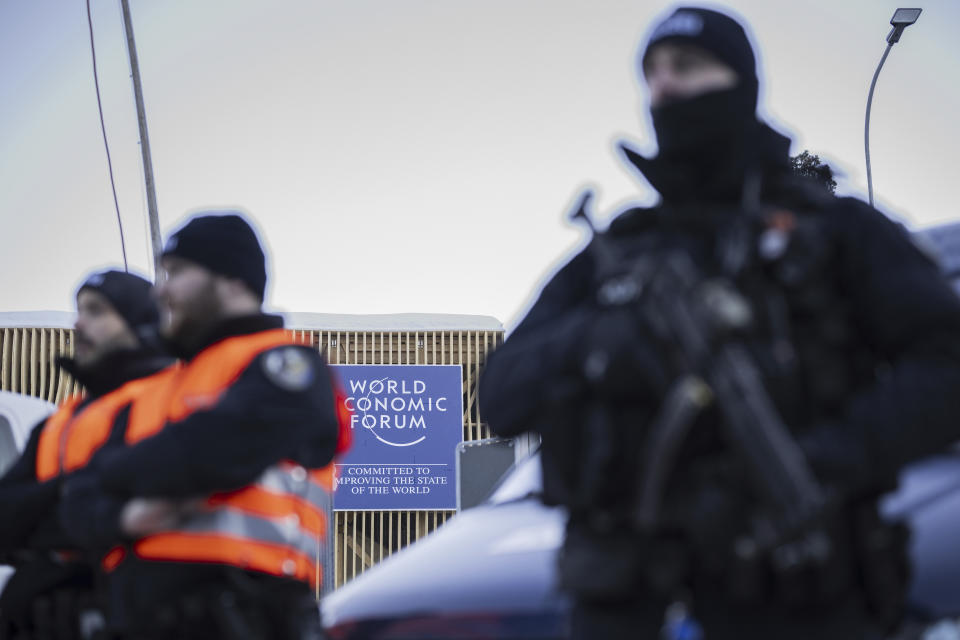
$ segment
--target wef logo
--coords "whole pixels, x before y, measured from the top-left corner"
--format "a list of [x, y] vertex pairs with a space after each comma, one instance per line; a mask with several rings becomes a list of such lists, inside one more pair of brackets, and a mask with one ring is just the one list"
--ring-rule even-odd
[[436, 397], [427, 394], [427, 384], [421, 380], [401, 380], [386, 377], [372, 380], [349, 379], [350, 396], [344, 399], [344, 405], [351, 413], [351, 429], [362, 427], [381, 443], [393, 447], [410, 447], [426, 440], [427, 418], [433, 412], [445, 413], [448, 409], [446, 396]]

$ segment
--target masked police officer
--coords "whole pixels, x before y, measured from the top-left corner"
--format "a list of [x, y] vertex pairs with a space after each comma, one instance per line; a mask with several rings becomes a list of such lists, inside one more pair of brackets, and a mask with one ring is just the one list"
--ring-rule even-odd
[[149, 281], [132, 274], [110, 270], [91, 274], [80, 287], [76, 297], [77, 311], [73, 357], [61, 357], [57, 364], [84, 386], [85, 394], [68, 399], [57, 412], [33, 429], [21, 458], [0, 480], [0, 548], [17, 569], [0, 598], [0, 612], [7, 632], [18, 638], [44, 637], [77, 638], [80, 612], [93, 606], [92, 567], [75, 553], [76, 547], [70, 536], [59, 527], [56, 508], [63, 481], [85, 466], [93, 454], [106, 442], [115, 426], [125, 420], [132, 399], [159, 372], [174, 361], [158, 349], [158, 312]]
[[112, 629], [128, 638], [319, 638], [321, 633], [314, 588], [319, 580], [318, 548], [327, 531], [326, 510], [332, 479], [328, 464], [344, 444], [334, 406], [334, 390], [329, 369], [317, 351], [295, 343], [278, 318], [260, 311], [266, 282], [265, 258], [255, 231], [240, 214], [229, 212], [196, 216], [168, 239], [162, 259], [167, 278], [156, 289], [163, 311], [162, 332], [183, 363], [170, 379], [133, 405], [122, 447], [104, 449], [97, 461], [95, 476], [67, 485], [61, 517], [77, 527], [103, 502], [124, 505], [115, 525], [123, 534], [111, 541], [109, 528], [96, 528], [88, 537], [101, 545], [120, 542], [103, 558]]
[[[662, 195], [657, 207], [629, 209], [547, 283], [531, 310], [488, 362], [480, 386], [481, 411], [497, 434], [508, 436], [532, 429], [541, 435], [545, 501], [566, 506], [570, 515], [560, 563], [561, 582], [576, 600], [573, 625], [575, 637], [691, 637], [690, 611], [710, 638], [861, 638], [896, 627], [906, 587], [905, 531], [880, 521], [874, 504], [905, 463], [942, 448], [960, 436], [960, 303], [929, 260], [897, 225], [857, 199], [838, 198], [790, 173], [789, 140], [756, 118], [758, 81], [753, 50], [742, 26], [725, 13], [684, 6], [655, 26], [638, 60], [638, 73], [646, 85], [659, 154], [650, 159], [623, 145], [624, 158]], [[658, 267], [681, 254], [704, 281], [732, 283], [738, 294], [712, 298], [727, 301], [725, 314], [753, 318], [740, 340], [762, 382], [754, 395], [768, 398], [791, 434], [780, 446], [796, 452], [838, 507], [820, 509], [788, 537], [758, 534], [758, 503], [780, 471], [774, 467], [768, 484], [753, 474], [743, 455], [753, 443], [732, 436], [728, 404], [752, 400], [702, 385], [685, 406], [671, 395], [681, 362], [688, 372], [703, 366], [707, 383], [724, 373], [706, 351], [694, 359], [678, 340], [663, 339], [689, 327], [670, 326], [675, 307], [651, 307], [687, 293], [657, 291]], [[656, 527], [637, 505], [651, 505], [646, 470], [672, 462], [659, 476]], [[651, 435], [681, 425], [693, 414], [675, 453]]]

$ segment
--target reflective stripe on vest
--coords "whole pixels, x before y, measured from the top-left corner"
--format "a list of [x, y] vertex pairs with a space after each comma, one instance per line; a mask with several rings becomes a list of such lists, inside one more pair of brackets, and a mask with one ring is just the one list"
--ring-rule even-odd
[[[287, 461], [270, 466], [254, 483], [235, 491], [219, 493], [209, 497], [197, 513], [185, 517], [177, 529], [144, 537], [134, 542], [131, 548], [136, 557], [155, 561], [214, 563], [225, 564], [316, 584], [319, 579], [318, 563], [320, 544], [327, 534], [327, 513], [332, 485], [332, 465], [322, 470], [308, 470]], [[157, 433], [168, 423], [182, 420], [192, 413], [213, 407], [258, 355], [272, 348], [297, 344], [285, 330], [279, 329], [228, 338], [209, 347], [179, 369], [170, 381], [156, 393], [139, 399], [132, 405], [126, 439], [132, 444]], [[103, 567], [109, 571], [123, 560], [123, 553], [113, 551], [104, 560]]]
[[176, 530], [147, 537], [133, 544], [133, 553], [142, 559], [175, 561], [220, 562], [244, 568], [297, 579], [316, 585], [318, 581], [318, 567], [317, 562], [327, 530], [326, 510], [329, 506], [329, 493], [303, 468], [285, 462], [266, 470], [255, 483], [238, 491], [211, 496], [200, 511], [185, 518]]
[[36, 476], [39, 481], [46, 481], [58, 475], [84, 467], [93, 455], [108, 440], [118, 413], [150, 385], [155, 384], [171, 374], [168, 368], [154, 374], [127, 382], [113, 391], [91, 401], [84, 408], [76, 409], [82, 400], [79, 396], [72, 398], [47, 420], [39, 437], [36, 464]]

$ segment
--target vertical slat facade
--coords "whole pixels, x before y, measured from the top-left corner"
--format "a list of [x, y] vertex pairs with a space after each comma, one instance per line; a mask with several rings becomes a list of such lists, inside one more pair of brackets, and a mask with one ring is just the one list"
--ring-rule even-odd
[[62, 328], [35, 328], [17, 327], [13, 328], [0, 328], [0, 390], [15, 392], [40, 398], [55, 403], [60, 403], [74, 394], [82, 392], [80, 386], [67, 374], [62, 372], [56, 364], [58, 356], [71, 356], [73, 352], [73, 330]]
[[[482, 330], [372, 331], [294, 330], [290, 331], [295, 339], [318, 350], [333, 364], [455, 364], [461, 366], [463, 381], [463, 440], [476, 440], [491, 437], [488, 427], [482, 422], [478, 409], [478, 377], [488, 354], [503, 341], [503, 332]], [[453, 515], [453, 511], [341, 511], [335, 513], [335, 585], [339, 586], [385, 558], [441, 526]], [[82, 390], [76, 382], [56, 366], [56, 357], [73, 353], [73, 330], [61, 328], [0, 328], [0, 389], [36, 396], [58, 404]]]

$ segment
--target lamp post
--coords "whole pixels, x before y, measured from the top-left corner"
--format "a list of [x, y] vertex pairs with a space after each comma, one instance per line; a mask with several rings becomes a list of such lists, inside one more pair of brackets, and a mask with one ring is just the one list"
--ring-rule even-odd
[[872, 178], [869, 145], [869, 125], [872, 99], [878, 76], [890, 50], [894, 44], [898, 42], [905, 28], [916, 22], [922, 10], [921, 8], [897, 8], [890, 22], [893, 28], [886, 38], [888, 43], [875, 72], [870, 86], [866, 108], [864, 142], [865, 148], [869, 203], [872, 207], [874, 203], [873, 195]]

